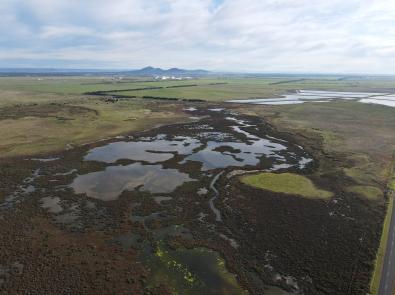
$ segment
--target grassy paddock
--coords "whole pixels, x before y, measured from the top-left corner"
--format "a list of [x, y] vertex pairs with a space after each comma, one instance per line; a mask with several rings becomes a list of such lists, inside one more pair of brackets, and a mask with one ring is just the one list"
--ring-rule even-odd
[[101, 91], [119, 90], [136, 89], [154, 87], [164, 87], [197, 84], [208, 84], [218, 82], [226, 82], [219, 79], [199, 79], [176, 81], [169, 80], [161, 81], [155, 81], [149, 78], [143, 80], [141, 79], [127, 79], [120, 81], [115, 81], [107, 77], [34, 77], [24, 77], [12, 78], [0, 77], [0, 89], [4, 91], [13, 91], [33, 93], [46, 93], [67, 95], [74, 94], [82, 94], [86, 92]]
[[[233, 99], [264, 98], [273, 98], [291, 91], [300, 89], [311, 90], [352, 91], [363, 91], [372, 92], [377, 91], [388, 92], [395, 91], [395, 87], [388, 81], [348, 81], [333, 79], [301, 79], [298, 81], [287, 78], [269, 78], [265, 77], [263, 78], [251, 78], [247, 79], [235, 78], [222, 79], [224, 78], [212, 78], [209, 83], [203, 79], [198, 82], [196, 87], [169, 88], [159, 89], [150, 89], [134, 91], [126, 91], [116, 93], [128, 96], [132, 96], [141, 97], [145, 96], [154, 97], [197, 99], [212, 101], [223, 101]], [[226, 82], [226, 84], [212, 85], [216, 82]], [[282, 83], [277, 82], [285, 82], [289, 80], [292, 82]]]
[[[337, 169], [339, 173], [344, 173], [360, 185], [376, 186], [384, 189], [388, 184], [393, 150], [395, 145], [395, 108], [364, 104], [350, 101], [341, 101], [322, 104], [312, 103], [297, 105], [275, 106], [263, 106], [245, 107], [247, 112], [259, 115], [269, 121], [279, 129], [303, 136], [307, 134], [317, 135], [322, 138], [322, 148], [325, 153], [334, 153], [346, 159], [338, 162], [336, 166], [331, 165], [321, 167], [322, 173], [329, 169]], [[321, 165], [326, 165], [324, 160]]]
[[169, 104], [158, 104], [154, 105], [138, 100], [127, 100], [114, 103], [107, 103], [98, 98], [66, 97], [62, 100], [58, 95], [54, 95], [53, 102], [48, 98], [35, 102], [36, 95], [30, 96], [26, 93], [18, 101], [29, 101], [28, 103], [8, 104], [0, 108], [0, 157], [8, 157], [34, 155], [48, 153], [63, 150], [68, 144], [78, 145], [108, 137], [149, 128], [158, 124], [173, 123], [177, 121], [186, 119], [186, 115], [178, 111], [176, 106]]
[[258, 188], [268, 190], [275, 192], [282, 193], [297, 195], [308, 198], [327, 199], [333, 196], [331, 192], [319, 189], [315, 186], [311, 180], [306, 177], [299, 175], [291, 173], [259, 173], [261, 174], [250, 175], [246, 175], [241, 177], [241, 181], [246, 184]]
[[[14, 91], [41, 94], [46, 93], [66, 95], [78, 95], [88, 92], [116, 90], [118, 94], [141, 97], [145, 96], [182, 98], [191, 99], [202, 99], [210, 101], [222, 101], [230, 99], [238, 99], [258, 97], [262, 98], [275, 96], [299, 89], [313, 90], [385, 92], [395, 92], [393, 81], [384, 79], [380, 80], [342, 80], [337, 77], [308, 77], [301, 79], [295, 79], [295, 77], [255, 77], [251, 78], [235, 77], [209, 77], [187, 80], [160, 80], [156, 81], [149, 77], [144, 78], [134, 77], [126, 77], [122, 80], [115, 80], [110, 77], [0, 77], [0, 91]], [[169, 88], [165, 87], [183, 86], [196, 85], [189, 87]], [[161, 89], [148, 89], [153, 87], [164, 87]], [[129, 91], [133, 89], [143, 89], [147, 90]]]

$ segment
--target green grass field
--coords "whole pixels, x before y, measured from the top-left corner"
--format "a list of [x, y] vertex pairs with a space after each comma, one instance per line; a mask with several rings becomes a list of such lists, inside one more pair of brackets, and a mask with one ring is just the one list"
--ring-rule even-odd
[[281, 78], [241, 79], [234, 78], [225, 80], [221, 79], [216, 80], [214, 79], [209, 80], [211, 84], [216, 82], [220, 83], [225, 82], [228, 84], [212, 85], [204, 83], [205, 80], [198, 81], [198, 86], [192, 87], [173, 88], [157, 89], [153, 90], [149, 89], [145, 90], [117, 92], [117, 94], [140, 97], [146, 96], [185, 99], [198, 99], [210, 101], [222, 101], [234, 99], [263, 98], [270, 98], [285, 94], [286, 92], [300, 89], [311, 90], [353, 91], [395, 91], [395, 87], [393, 83], [387, 83], [385, 80], [380, 82], [376, 81], [361, 83], [328, 79], [325, 80], [313, 79], [303, 81], [278, 84], [273, 84], [282, 81], [287, 81], [287, 79]]
[[261, 174], [247, 175], [241, 177], [241, 181], [246, 184], [254, 187], [275, 192], [288, 194], [297, 195], [308, 198], [327, 199], [333, 196], [331, 192], [320, 189], [317, 188], [311, 180], [306, 177], [300, 175], [289, 173], [259, 173]]
[[[193, 99], [202, 99], [210, 101], [222, 101], [230, 99], [259, 98], [271, 97], [299, 89], [315, 90], [352, 91], [395, 91], [395, 86], [392, 80], [342, 80], [335, 77], [326, 77], [302, 79], [295, 79], [295, 77], [262, 77], [258, 78], [224, 77], [212, 77], [178, 81], [179, 80], [160, 80], [156, 81], [151, 78], [125, 78], [121, 80], [115, 80], [109, 77], [82, 77], [0, 77], [0, 91], [21, 92], [36, 94], [47, 94], [80, 95], [87, 92], [117, 90], [116, 94], [141, 97], [145, 96]], [[198, 85], [189, 87], [170, 88], [130, 91], [130, 89], [137, 89], [155, 87], [189, 86], [187, 85]]]
[[145, 129], [160, 124], [169, 123], [186, 119], [186, 115], [179, 111], [171, 104], [152, 104], [148, 101], [136, 100], [125, 100], [114, 103], [107, 103], [98, 97], [90, 97], [78, 95], [43, 94], [20, 92], [10, 94], [8, 91], [0, 91], [0, 139], [0, 157], [20, 156], [33, 155], [62, 150], [69, 145], [73, 146], [137, 130]]
[[[176, 80], [155, 81], [151, 78], [127, 77], [121, 80], [113, 79], [109, 77], [85, 77], [0, 77], [0, 120], [1, 124], [0, 135], [2, 139], [0, 146], [1, 157], [41, 153], [58, 149], [69, 143], [77, 144], [144, 128], [144, 125], [151, 126], [163, 122], [173, 122], [186, 115], [175, 111], [169, 102], [160, 103], [154, 99], [139, 99], [145, 96], [185, 99], [199, 99], [215, 102], [220, 102], [231, 99], [239, 99], [257, 97], [274, 97], [298, 89], [344, 90], [351, 91], [387, 91], [391, 88], [395, 93], [395, 87], [391, 80], [340, 80], [334, 77], [312, 78], [296, 81], [294, 77], [254, 77], [250, 78], [234, 77], [210, 77], [180, 81]], [[322, 124], [321, 116], [329, 115], [328, 109], [343, 109], [341, 118], [337, 115], [339, 124], [344, 124], [347, 117], [347, 132], [361, 132], [359, 125], [352, 126], [353, 118], [365, 115], [365, 110], [369, 108], [370, 112], [366, 119], [383, 117], [387, 118], [387, 113], [394, 114], [392, 108], [376, 108], [360, 104], [345, 103], [340, 106], [334, 103], [325, 106], [314, 104], [281, 108], [292, 123], [306, 129], [302, 118], [309, 117], [310, 122], [319, 119], [318, 126]], [[88, 92], [118, 90], [113, 94], [138, 97], [120, 101], [114, 104], [108, 104], [98, 96], [84, 95]], [[322, 128], [321, 133], [330, 145], [337, 146], [340, 141], [338, 131], [329, 131]], [[361, 134], [376, 130], [377, 121], [372, 125], [367, 124]], [[131, 91], [127, 89], [138, 89], [150, 87], [162, 87], [164, 88]], [[270, 110], [270, 107], [259, 107], [259, 110]], [[356, 175], [361, 172], [349, 170]], [[387, 126], [392, 127], [392, 120]], [[303, 111], [309, 109], [309, 114]], [[174, 88], [165, 87], [185, 86]], [[57, 108], [52, 104], [58, 104]]]
[[221, 79], [199, 79], [176, 81], [178, 80], [160, 80], [156, 81], [149, 78], [145, 79], [137, 79], [114, 80], [107, 77], [103, 78], [97, 77], [28, 77], [0, 77], [0, 89], [4, 91], [17, 91], [33, 93], [45, 93], [68, 94], [82, 94], [86, 92], [100, 91], [121, 90], [154, 87], [164, 87], [197, 84], [223, 83], [227, 81]]

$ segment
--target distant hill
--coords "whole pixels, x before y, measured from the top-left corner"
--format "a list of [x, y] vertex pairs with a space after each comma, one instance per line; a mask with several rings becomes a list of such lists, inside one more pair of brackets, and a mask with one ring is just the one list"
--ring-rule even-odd
[[137, 70], [126, 71], [122, 72], [122, 73], [130, 75], [141, 76], [195, 76], [202, 76], [209, 75], [211, 72], [204, 70], [188, 70], [176, 68], [171, 68], [166, 70], [159, 68], [155, 68], [150, 66]]

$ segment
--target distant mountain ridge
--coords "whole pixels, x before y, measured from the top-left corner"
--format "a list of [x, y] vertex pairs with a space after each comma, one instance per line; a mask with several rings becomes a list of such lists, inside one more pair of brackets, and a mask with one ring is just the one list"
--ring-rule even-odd
[[205, 70], [190, 70], [175, 68], [166, 69], [156, 68], [149, 66], [141, 69], [131, 70], [115, 70], [93, 69], [67, 69], [45, 68], [0, 68], [0, 76], [16, 76], [33, 75], [37, 76], [42, 75], [60, 75], [64, 76], [83, 75], [117, 75], [140, 76], [167, 76], [184, 77], [191, 76], [189, 77], [205, 76], [213, 73]]

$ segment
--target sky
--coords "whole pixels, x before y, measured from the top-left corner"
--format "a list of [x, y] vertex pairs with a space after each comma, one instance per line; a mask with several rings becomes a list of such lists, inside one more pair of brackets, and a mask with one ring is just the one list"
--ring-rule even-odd
[[166, 68], [174, 67], [239, 72], [338, 73], [395, 74], [395, 0], [154, 0], [0, 0], [0, 68], [19, 67], [129, 69], [151, 66]]

